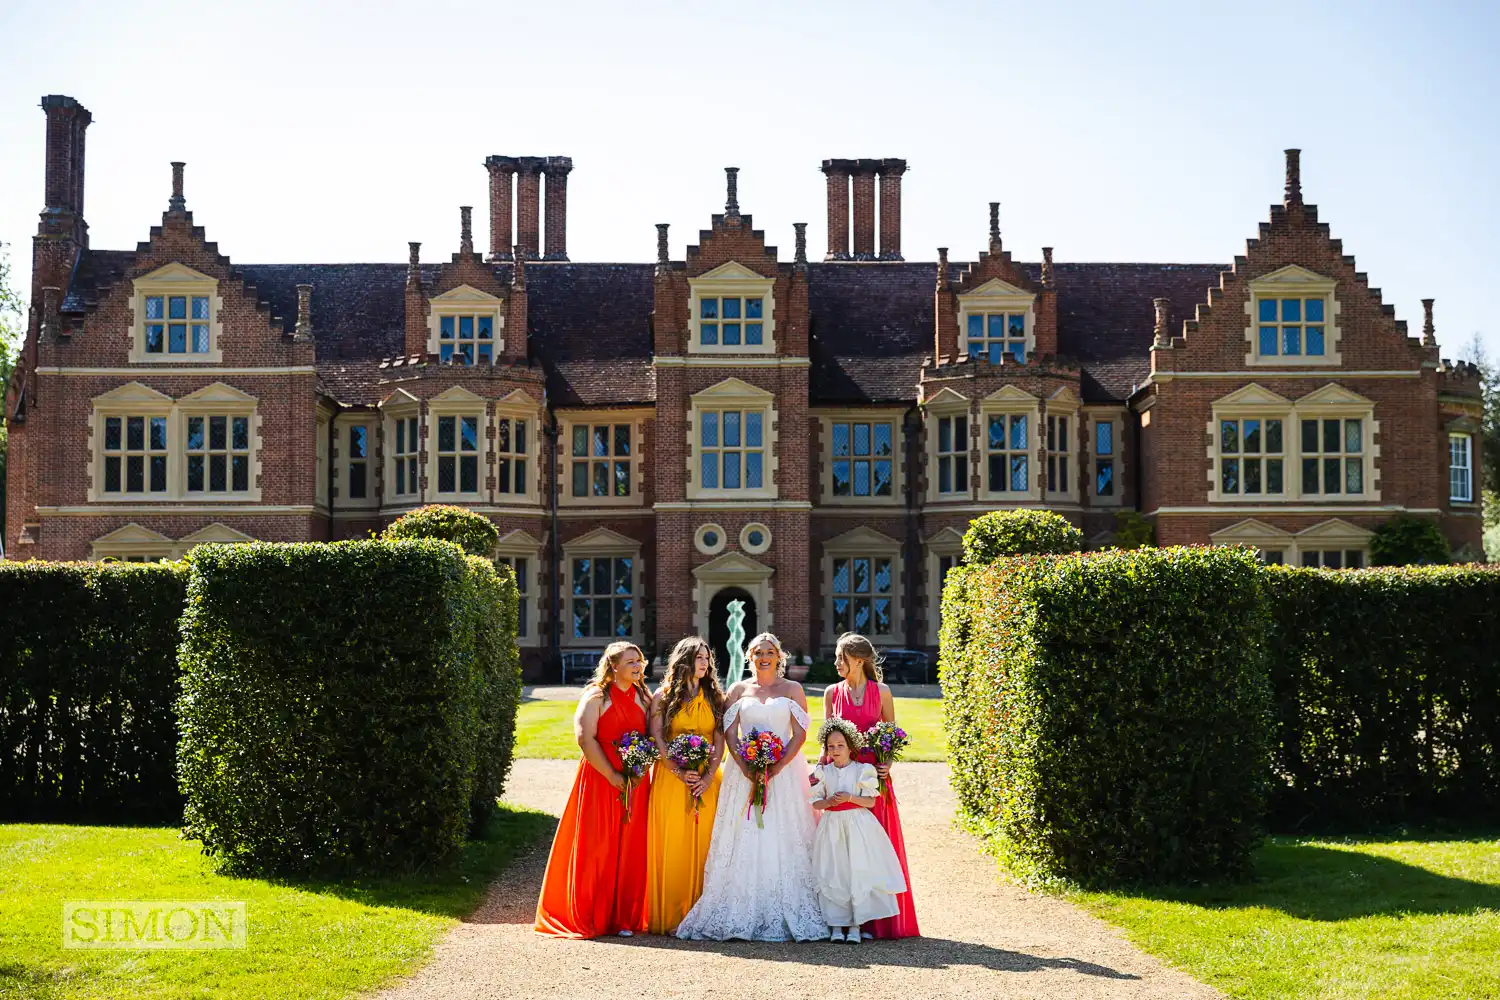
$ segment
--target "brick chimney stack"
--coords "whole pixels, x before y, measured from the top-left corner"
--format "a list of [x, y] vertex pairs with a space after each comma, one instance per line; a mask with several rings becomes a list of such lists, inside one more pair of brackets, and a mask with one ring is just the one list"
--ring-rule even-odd
[[669, 267], [670, 263], [669, 248], [669, 223], [656, 224], [657, 234], [657, 257], [656, 261], [658, 273]]
[[72, 97], [51, 94], [40, 99], [46, 116], [45, 169], [44, 208], [38, 235], [69, 237], [82, 248], [88, 247], [87, 226], [84, 220], [85, 132], [92, 120], [91, 113]]
[[1000, 205], [999, 201], [989, 202], [989, 253], [998, 254], [1002, 249], [999, 221], [999, 209]]
[[309, 342], [313, 340], [313, 334], [310, 305], [311, 296], [314, 286], [310, 284], [297, 284], [298, 300], [298, 311], [294, 338], [300, 341]]
[[1303, 200], [1300, 179], [1300, 149], [1291, 148], [1285, 150], [1286, 164], [1286, 177], [1285, 182], [1284, 205], [1288, 210], [1299, 209], [1303, 206]]
[[517, 157], [518, 170], [516, 199], [517, 207], [516, 229], [518, 250], [529, 259], [537, 259], [540, 251], [540, 196], [541, 174], [545, 161], [543, 157]]
[[460, 244], [459, 253], [461, 257], [467, 257], [473, 255], [472, 221], [472, 206], [460, 206], [461, 221]]
[[806, 251], [806, 231], [807, 223], [803, 222], [794, 223], [795, 240], [794, 265], [804, 268], [808, 263]]
[[1042, 247], [1043, 258], [1041, 269], [1041, 281], [1044, 288], [1052, 289], [1055, 285], [1055, 279], [1053, 267], [1053, 247]]
[[566, 213], [568, 176], [573, 166], [571, 158], [564, 156], [552, 156], [545, 159], [545, 250], [544, 259], [551, 261], [567, 261], [566, 232]]
[[899, 261], [904, 259], [901, 253], [901, 189], [902, 177], [908, 166], [904, 159], [887, 158], [879, 161], [879, 259], [885, 261]]
[[186, 213], [184, 191], [184, 181], [185, 161], [172, 161], [172, 193], [169, 200], [168, 213]]
[[1153, 303], [1155, 311], [1155, 323], [1153, 347], [1166, 348], [1170, 343], [1170, 299], [1163, 297], [1153, 298]]
[[827, 195], [828, 247], [825, 260], [840, 261], [850, 259], [849, 242], [849, 160], [823, 160], [821, 168], [827, 179]]
[[491, 155], [484, 162], [490, 176], [490, 258], [491, 262], [511, 259], [513, 236], [513, 189], [515, 181], [516, 163], [514, 157]]
[[1435, 330], [1433, 315], [1434, 299], [1430, 298], [1421, 299], [1424, 309], [1424, 319], [1422, 343], [1423, 347], [1436, 347]]
[[875, 210], [876, 177], [872, 162], [868, 160], [858, 160], [852, 174], [852, 216], [853, 256], [855, 260], [866, 261], [875, 259]]

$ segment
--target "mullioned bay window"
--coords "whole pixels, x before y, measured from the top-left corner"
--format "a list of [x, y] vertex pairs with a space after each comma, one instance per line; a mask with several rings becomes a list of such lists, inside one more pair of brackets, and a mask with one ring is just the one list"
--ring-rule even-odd
[[894, 423], [889, 421], [836, 420], [828, 424], [831, 485], [831, 497], [838, 499], [869, 498], [892, 498], [894, 493]]
[[600, 423], [596, 424], [576, 424], [571, 427], [570, 471], [571, 495], [576, 498], [625, 498], [631, 495], [633, 443], [633, 427], [631, 423]]
[[1293, 402], [1253, 383], [1213, 403], [1209, 453], [1213, 464], [1209, 500], [1289, 500], [1372, 501], [1380, 499], [1373, 464], [1379, 452], [1372, 439], [1378, 429], [1373, 402], [1332, 383]]
[[455, 415], [440, 415], [436, 419], [436, 461], [438, 494], [478, 497], [481, 489], [481, 426], [483, 419], [481, 415]]

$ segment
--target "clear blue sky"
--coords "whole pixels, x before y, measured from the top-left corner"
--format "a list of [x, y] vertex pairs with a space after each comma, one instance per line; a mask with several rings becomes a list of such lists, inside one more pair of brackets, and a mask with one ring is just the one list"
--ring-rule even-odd
[[1001, 200], [1005, 245], [1024, 260], [1053, 244], [1059, 261], [1230, 261], [1281, 195], [1284, 146], [1303, 147], [1304, 193], [1416, 333], [1424, 296], [1436, 297], [1439, 338], [1451, 356], [1479, 331], [1500, 355], [1500, 326], [1489, 312], [1500, 240], [1500, 68], [1500, 4], [802, 3], [424, 3], [9, 0], [0, 5], [0, 193], [0, 231], [24, 287], [43, 186], [43, 93], [75, 95], [96, 117], [88, 138], [87, 214], [95, 247], [133, 248], [166, 207], [170, 159], [187, 160], [187, 203], [223, 252], [242, 263], [404, 260], [407, 240], [422, 240], [428, 261], [457, 250], [458, 204], [476, 205], [476, 243], [487, 247], [485, 154], [571, 155], [568, 245], [573, 260], [652, 260], [657, 222], [671, 222], [674, 258], [723, 204], [723, 165], [741, 166], [740, 204], [789, 259], [794, 221], [808, 221], [811, 252], [825, 249], [822, 157], [903, 156], [911, 163], [904, 185], [904, 248], [908, 259], [934, 259], [939, 244], [968, 260], [984, 245], [988, 200]]

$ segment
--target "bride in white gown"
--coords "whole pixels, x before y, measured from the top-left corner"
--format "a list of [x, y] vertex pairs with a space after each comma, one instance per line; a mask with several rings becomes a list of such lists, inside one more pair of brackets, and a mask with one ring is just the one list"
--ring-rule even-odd
[[[783, 677], [785, 656], [776, 637], [766, 632], [752, 640], [748, 652], [756, 678], [731, 687], [723, 723], [729, 748], [705, 870], [703, 894], [678, 927], [677, 936], [688, 939], [774, 941], [827, 939], [830, 933], [822, 915], [811, 860], [815, 826], [806, 764], [801, 752], [810, 725], [802, 686]], [[774, 731], [785, 742], [785, 754], [769, 779], [763, 828], [746, 815], [752, 784], [735, 751], [741, 737], [754, 729]]]

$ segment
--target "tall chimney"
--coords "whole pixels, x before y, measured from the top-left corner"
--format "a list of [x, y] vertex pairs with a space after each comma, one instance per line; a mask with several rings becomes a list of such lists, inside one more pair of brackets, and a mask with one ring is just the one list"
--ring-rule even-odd
[[566, 211], [568, 175], [573, 167], [571, 157], [561, 156], [546, 157], [545, 170], [546, 175], [545, 196], [545, 260], [567, 261], [566, 232]]
[[875, 161], [859, 160], [852, 174], [852, 206], [853, 256], [855, 260], [875, 260], [875, 254]]
[[737, 181], [738, 167], [725, 167], [726, 179], [726, 201], [725, 214], [726, 218], [737, 219], [740, 215], [739, 205], [737, 193]]
[[1436, 347], [1433, 309], [1435, 300], [1431, 298], [1421, 299], [1424, 309], [1424, 319], [1422, 345], [1428, 347]]
[[186, 213], [184, 190], [184, 183], [185, 161], [172, 161], [172, 192], [169, 202], [168, 211], [172, 213]]
[[879, 260], [903, 261], [901, 251], [901, 189], [902, 177], [907, 168], [906, 160], [887, 157], [879, 162]]
[[84, 158], [86, 129], [92, 120], [91, 114], [75, 98], [59, 95], [50, 95], [42, 98], [41, 105], [47, 117], [46, 138], [45, 201], [41, 230], [44, 235], [69, 237], [82, 246], [87, 246], [87, 226], [84, 220]]
[[517, 244], [529, 259], [535, 259], [539, 256], [540, 242], [540, 190], [541, 172], [545, 165], [544, 157], [518, 157], [517, 208]]
[[836, 159], [823, 160], [821, 168], [827, 179], [827, 215], [828, 247], [825, 260], [840, 261], [850, 259], [849, 242], [849, 161]]
[[1043, 258], [1041, 268], [1041, 282], [1044, 288], [1054, 288], [1055, 280], [1053, 265], [1053, 247], [1042, 247]]
[[668, 230], [669, 232], [669, 224], [665, 223], [656, 224], [657, 234], [657, 258], [656, 262], [658, 270], [666, 269], [670, 264]]
[[299, 341], [312, 341], [313, 337], [310, 303], [313, 286], [312, 284], [297, 284], [298, 302], [298, 312], [294, 337]]
[[1170, 346], [1170, 309], [1171, 303], [1169, 298], [1158, 297], [1153, 299], [1155, 314], [1154, 339], [1153, 347], [1164, 348]]
[[467, 257], [473, 254], [472, 221], [472, 206], [460, 206], [461, 221], [460, 244], [459, 252], [461, 256]]
[[485, 163], [490, 175], [490, 256], [492, 261], [510, 260], [513, 240], [513, 192], [516, 163], [514, 157], [493, 155], [486, 158]]

